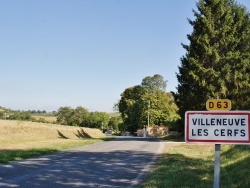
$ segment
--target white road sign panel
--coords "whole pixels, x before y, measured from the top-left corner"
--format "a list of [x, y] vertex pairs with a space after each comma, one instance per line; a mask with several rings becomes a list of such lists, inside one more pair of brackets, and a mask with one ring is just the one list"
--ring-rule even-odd
[[227, 143], [228, 144], [250, 144], [250, 112], [246, 111], [224, 111], [226, 112], [218, 111], [187, 111], [185, 115], [185, 136], [186, 142], [208, 143], [223, 144]]

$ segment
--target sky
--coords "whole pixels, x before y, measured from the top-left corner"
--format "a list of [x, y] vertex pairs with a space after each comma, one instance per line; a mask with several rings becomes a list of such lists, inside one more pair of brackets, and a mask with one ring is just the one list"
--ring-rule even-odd
[[[180, 58], [186, 54], [180, 43], [189, 44], [186, 35], [192, 33], [192, 28], [186, 19], [194, 19], [192, 9], [196, 9], [195, 0], [21, 0], [0, 0], [0, 22], [1, 26], [0, 33], [0, 106], [17, 110], [36, 110], [57, 111], [60, 107], [67, 106], [74, 108], [81, 106], [91, 111], [113, 112], [113, 106], [120, 98], [121, 93], [126, 89], [136, 85], [140, 85], [143, 78], [157, 74], [162, 75], [167, 82], [167, 91], [175, 91], [178, 84], [176, 76], [180, 62]], [[250, 0], [237, 0], [242, 4], [250, 11]]]

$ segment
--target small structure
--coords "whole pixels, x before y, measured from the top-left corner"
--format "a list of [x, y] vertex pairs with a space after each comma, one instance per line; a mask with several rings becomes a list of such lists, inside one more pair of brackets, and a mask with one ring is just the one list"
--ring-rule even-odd
[[144, 133], [144, 129], [138, 129], [137, 132], [137, 136], [139, 137], [143, 137]]
[[123, 132], [122, 131], [121, 136], [130, 136], [132, 135], [128, 132]]
[[[158, 137], [167, 136], [165, 135], [169, 134], [169, 126], [161, 126], [156, 125], [148, 127], [147, 126], [146, 133], [147, 137]], [[144, 131], [144, 129], [138, 129], [137, 132], [137, 136], [139, 137], [143, 137]]]

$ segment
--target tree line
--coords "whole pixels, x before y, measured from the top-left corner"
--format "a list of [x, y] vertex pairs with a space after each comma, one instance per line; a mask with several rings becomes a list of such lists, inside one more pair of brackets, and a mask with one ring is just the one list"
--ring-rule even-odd
[[108, 129], [112, 129], [112, 130], [117, 132], [123, 125], [122, 126], [123, 123], [121, 118], [118, 114], [118, 116], [110, 117], [109, 113], [103, 112], [89, 112], [86, 108], [79, 106], [74, 109], [74, 108], [69, 107], [65, 106], [67, 107], [60, 107], [56, 115], [57, 119], [57, 123], [64, 125], [75, 126], [79, 126], [92, 128], [96, 128], [100, 129], [104, 131]]
[[[105, 112], [89, 112], [86, 108], [79, 106], [75, 108], [76, 109], [66, 106], [64, 107], [60, 107], [57, 112], [53, 112], [39, 111], [30, 110], [26, 111], [14, 111], [9, 109], [1, 108], [0, 115], [0, 119], [15, 120], [30, 121], [34, 122], [49, 123], [44, 117], [49, 116], [56, 116], [56, 120], [54, 123], [63, 125], [72, 126], [77, 126], [84, 127], [95, 128], [99, 129], [103, 131], [110, 129], [114, 131], [114, 132], [118, 132], [119, 130], [123, 129], [123, 122], [119, 114], [113, 115], [115, 116], [110, 116], [110, 114]], [[39, 115], [40, 113], [41, 117], [37, 119], [32, 115]]]

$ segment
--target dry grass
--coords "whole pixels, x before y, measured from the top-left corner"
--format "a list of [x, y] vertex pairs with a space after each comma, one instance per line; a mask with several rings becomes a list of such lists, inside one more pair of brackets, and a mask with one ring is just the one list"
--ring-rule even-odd
[[4, 120], [0, 120], [0, 150], [17, 149], [22, 149], [39, 148], [44, 147], [50, 145], [55, 145], [61, 143], [77, 140], [85, 138], [103, 138], [104, 136], [100, 130], [80, 127], [65, 126], [52, 124], [37, 123], [33, 122], [18, 121]]
[[31, 122], [20, 121], [4, 120], [0, 120], [0, 163], [5, 163], [16, 160], [26, 159], [34, 156], [47, 154], [68, 149], [78, 147], [95, 143], [104, 140], [108, 140], [113, 138], [105, 138], [104, 134], [100, 130], [96, 129], [84, 128], [80, 127], [64, 126], [60, 125]]
[[43, 119], [47, 122], [52, 123], [56, 122], [57, 118], [54, 116], [45, 116], [33, 115], [31, 116], [37, 120]]

